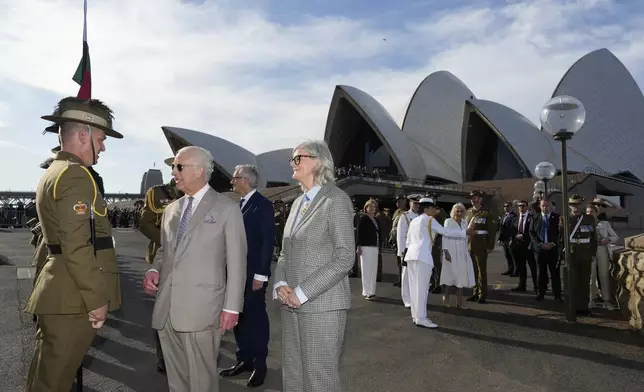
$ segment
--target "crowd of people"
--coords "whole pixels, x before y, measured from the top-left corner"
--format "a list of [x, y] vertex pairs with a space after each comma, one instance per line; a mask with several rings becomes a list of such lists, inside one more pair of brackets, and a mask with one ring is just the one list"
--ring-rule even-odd
[[[120, 275], [111, 228], [131, 221], [149, 240], [145, 259], [151, 264], [142, 281], [143, 291], [155, 297], [151, 323], [157, 342], [158, 370], [166, 374], [170, 392], [218, 392], [219, 378], [248, 374], [247, 387], [260, 387], [267, 376], [267, 360], [270, 328], [266, 307], [266, 296], [280, 302], [282, 383], [284, 392], [342, 392], [341, 361], [351, 296], [349, 277], [352, 272], [361, 274], [362, 294], [367, 301], [377, 296], [378, 265], [383, 243], [394, 243], [397, 256], [402, 304], [410, 310], [413, 326], [428, 328], [438, 327], [427, 315], [428, 293], [444, 293], [443, 300], [448, 305], [452, 289], [456, 288], [456, 306], [464, 308], [463, 289], [471, 288], [473, 292], [465, 301], [487, 302], [487, 258], [497, 242], [496, 231], [505, 233], [499, 241], [509, 248], [513, 269], [510, 274], [518, 273], [520, 284], [516, 291], [525, 291], [525, 270], [532, 254], [540, 267], [532, 275], [538, 296], [543, 300], [544, 286], [535, 282], [551, 282], [555, 299], [560, 299], [556, 279], [561, 253], [561, 221], [545, 199], [529, 218], [526, 202], [518, 202], [519, 212], [511, 216], [511, 204], [502, 217], [495, 217], [483, 204], [484, 195], [476, 190], [470, 194], [471, 208], [456, 203], [448, 214], [437, 205], [437, 194], [399, 196], [390, 224], [387, 210], [378, 218], [378, 202], [369, 200], [358, 215], [350, 197], [335, 184], [336, 169], [325, 141], [307, 141], [294, 147], [289, 165], [303, 192], [288, 207], [272, 203], [257, 190], [259, 172], [254, 165], [239, 163], [230, 181], [239, 202], [215, 191], [208, 183], [214, 170], [213, 157], [208, 150], [194, 146], [181, 148], [171, 160], [173, 180], [149, 190], [140, 210], [107, 209], [102, 189], [91, 172], [107, 139], [124, 137], [112, 128], [113, 113], [102, 101], [69, 97], [61, 100], [52, 115], [43, 116], [59, 136], [60, 149], [47, 167], [36, 190], [40, 229], [35, 241], [37, 266], [33, 290], [24, 309], [36, 319], [38, 331], [25, 391], [70, 391], [78, 367], [110, 313], [121, 308]], [[604, 266], [597, 253], [615, 238], [608, 225], [600, 226], [594, 216], [597, 205], [591, 203], [584, 212], [580, 196], [572, 195], [569, 224], [573, 266], [577, 266], [571, 283], [577, 312], [589, 316], [591, 267], [595, 259], [603, 291]], [[218, 373], [217, 366], [221, 334], [233, 330], [237, 346], [235, 365]], [[273, 274], [271, 266], [277, 241], [279, 252]]]

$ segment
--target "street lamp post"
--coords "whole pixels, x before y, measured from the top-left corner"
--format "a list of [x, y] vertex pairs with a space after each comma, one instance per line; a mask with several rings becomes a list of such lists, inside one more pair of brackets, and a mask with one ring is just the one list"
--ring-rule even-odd
[[562, 183], [561, 187], [563, 202], [562, 212], [564, 231], [564, 258], [565, 296], [566, 319], [570, 322], [576, 322], [576, 312], [572, 287], [574, 267], [570, 262], [570, 238], [568, 192], [567, 165], [567, 141], [584, 125], [586, 113], [583, 104], [576, 98], [564, 95], [553, 97], [543, 107], [540, 114], [540, 121], [543, 129], [552, 135], [554, 139], [561, 142], [561, 161]]
[[544, 182], [544, 198], [548, 200], [548, 190], [547, 186], [549, 181], [555, 176], [556, 170], [553, 164], [546, 161], [544, 161], [537, 164], [534, 171], [536, 178]]

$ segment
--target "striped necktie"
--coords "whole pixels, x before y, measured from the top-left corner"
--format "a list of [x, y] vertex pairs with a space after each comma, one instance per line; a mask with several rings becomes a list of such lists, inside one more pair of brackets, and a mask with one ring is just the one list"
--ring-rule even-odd
[[184, 234], [188, 227], [189, 222], [192, 214], [192, 204], [195, 197], [189, 197], [187, 206], [181, 219], [177, 236], [177, 241], [176, 245], [178, 246], [180, 243]]

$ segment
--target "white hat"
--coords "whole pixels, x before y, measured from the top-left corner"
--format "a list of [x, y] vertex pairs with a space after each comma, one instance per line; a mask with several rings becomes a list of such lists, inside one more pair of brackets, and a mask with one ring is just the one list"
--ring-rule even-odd
[[434, 199], [425, 197], [423, 198], [421, 198], [419, 202], [421, 204], [430, 204], [435, 206], [435, 202]]

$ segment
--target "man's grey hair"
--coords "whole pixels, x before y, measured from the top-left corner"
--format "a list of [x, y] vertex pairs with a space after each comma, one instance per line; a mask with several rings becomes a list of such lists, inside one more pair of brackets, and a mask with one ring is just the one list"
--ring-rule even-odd
[[203, 174], [205, 182], [208, 182], [214, 170], [214, 160], [211, 153], [207, 150], [201, 147], [195, 146], [188, 146], [182, 148], [177, 152], [177, 156], [182, 153], [185, 154], [190, 154], [194, 160], [194, 164], [202, 168], [204, 172]]
[[298, 149], [304, 150], [308, 154], [313, 156], [317, 159], [319, 164], [315, 171], [315, 183], [319, 185], [323, 185], [327, 183], [331, 183], [335, 182], [335, 169], [332, 155], [326, 142], [322, 140], [310, 140], [302, 143], [296, 146], [293, 151], [294, 152]]
[[259, 173], [257, 168], [255, 165], [247, 164], [243, 164], [235, 166], [235, 171], [239, 171], [240, 176], [247, 179], [251, 188], [256, 189], [258, 185], [259, 181]]

